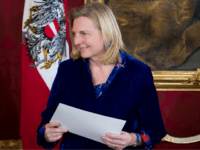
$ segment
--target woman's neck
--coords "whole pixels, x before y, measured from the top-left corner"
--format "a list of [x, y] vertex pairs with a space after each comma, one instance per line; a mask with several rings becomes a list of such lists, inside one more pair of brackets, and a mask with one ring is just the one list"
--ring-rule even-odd
[[96, 85], [104, 83], [106, 83], [107, 80], [115, 65], [107, 65], [103, 63], [101, 63], [98, 61], [93, 59], [89, 59], [89, 66], [91, 71], [93, 84]]
[[97, 59], [93, 59], [89, 58], [89, 64], [90, 68], [97, 68], [101, 70], [103, 70], [107, 68], [114, 68], [112, 67], [116, 65], [108, 65], [104, 63], [102, 63]]
[[96, 67], [101, 68], [105, 65], [102, 63], [101, 64], [97, 58], [95, 59], [89, 58], [89, 66], [92, 67]]

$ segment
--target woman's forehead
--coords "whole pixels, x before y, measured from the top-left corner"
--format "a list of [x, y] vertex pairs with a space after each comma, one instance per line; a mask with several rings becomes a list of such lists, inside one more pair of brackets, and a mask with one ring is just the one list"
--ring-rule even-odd
[[77, 32], [85, 30], [91, 31], [95, 29], [95, 24], [90, 18], [84, 17], [80, 17], [75, 19], [74, 19], [72, 31], [75, 32]]

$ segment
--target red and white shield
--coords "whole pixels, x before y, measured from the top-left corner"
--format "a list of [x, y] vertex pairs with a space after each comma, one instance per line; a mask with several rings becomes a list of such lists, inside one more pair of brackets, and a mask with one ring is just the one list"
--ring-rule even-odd
[[56, 18], [52, 21], [54, 22], [52, 22], [46, 26], [44, 31], [47, 37], [52, 38], [54, 38], [56, 36], [60, 29], [58, 23], [57, 19]]

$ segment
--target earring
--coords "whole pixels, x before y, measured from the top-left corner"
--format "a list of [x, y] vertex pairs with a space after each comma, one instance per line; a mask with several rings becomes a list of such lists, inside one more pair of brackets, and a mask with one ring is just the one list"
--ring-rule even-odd
[[105, 41], [104, 44], [106, 48], [109, 48], [111, 44], [111, 42], [107, 41]]

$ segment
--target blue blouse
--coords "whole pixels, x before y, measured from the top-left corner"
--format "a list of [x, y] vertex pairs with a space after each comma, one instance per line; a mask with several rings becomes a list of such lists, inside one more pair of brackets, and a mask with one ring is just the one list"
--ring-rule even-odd
[[[145, 143], [145, 147], [136, 147], [139, 148], [145, 148], [149, 149], [154, 147], [157, 142], [158, 144], [166, 134], [159, 106], [157, 94], [153, 81], [153, 79], [150, 68], [145, 64], [126, 54], [121, 52], [122, 61], [115, 66], [106, 83], [96, 90], [92, 82], [91, 73], [87, 59], [85, 62], [81, 59], [74, 61], [72, 59], [62, 62], [59, 66], [57, 74], [52, 87], [46, 109], [42, 112], [42, 121], [37, 131], [38, 134], [37, 139], [38, 145], [50, 150], [59, 142], [49, 143], [44, 139], [45, 124], [49, 122], [59, 103], [67, 104], [74, 107], [107, 116], [125, 120], [127, 121], [122, 131], [129, 132], [139, 133]], [[60, 149], [110, 149], [106, 145], [68, 132], [63, 135], [60, 147]], [[130, 146], [124, 149], [134, 149]]]

